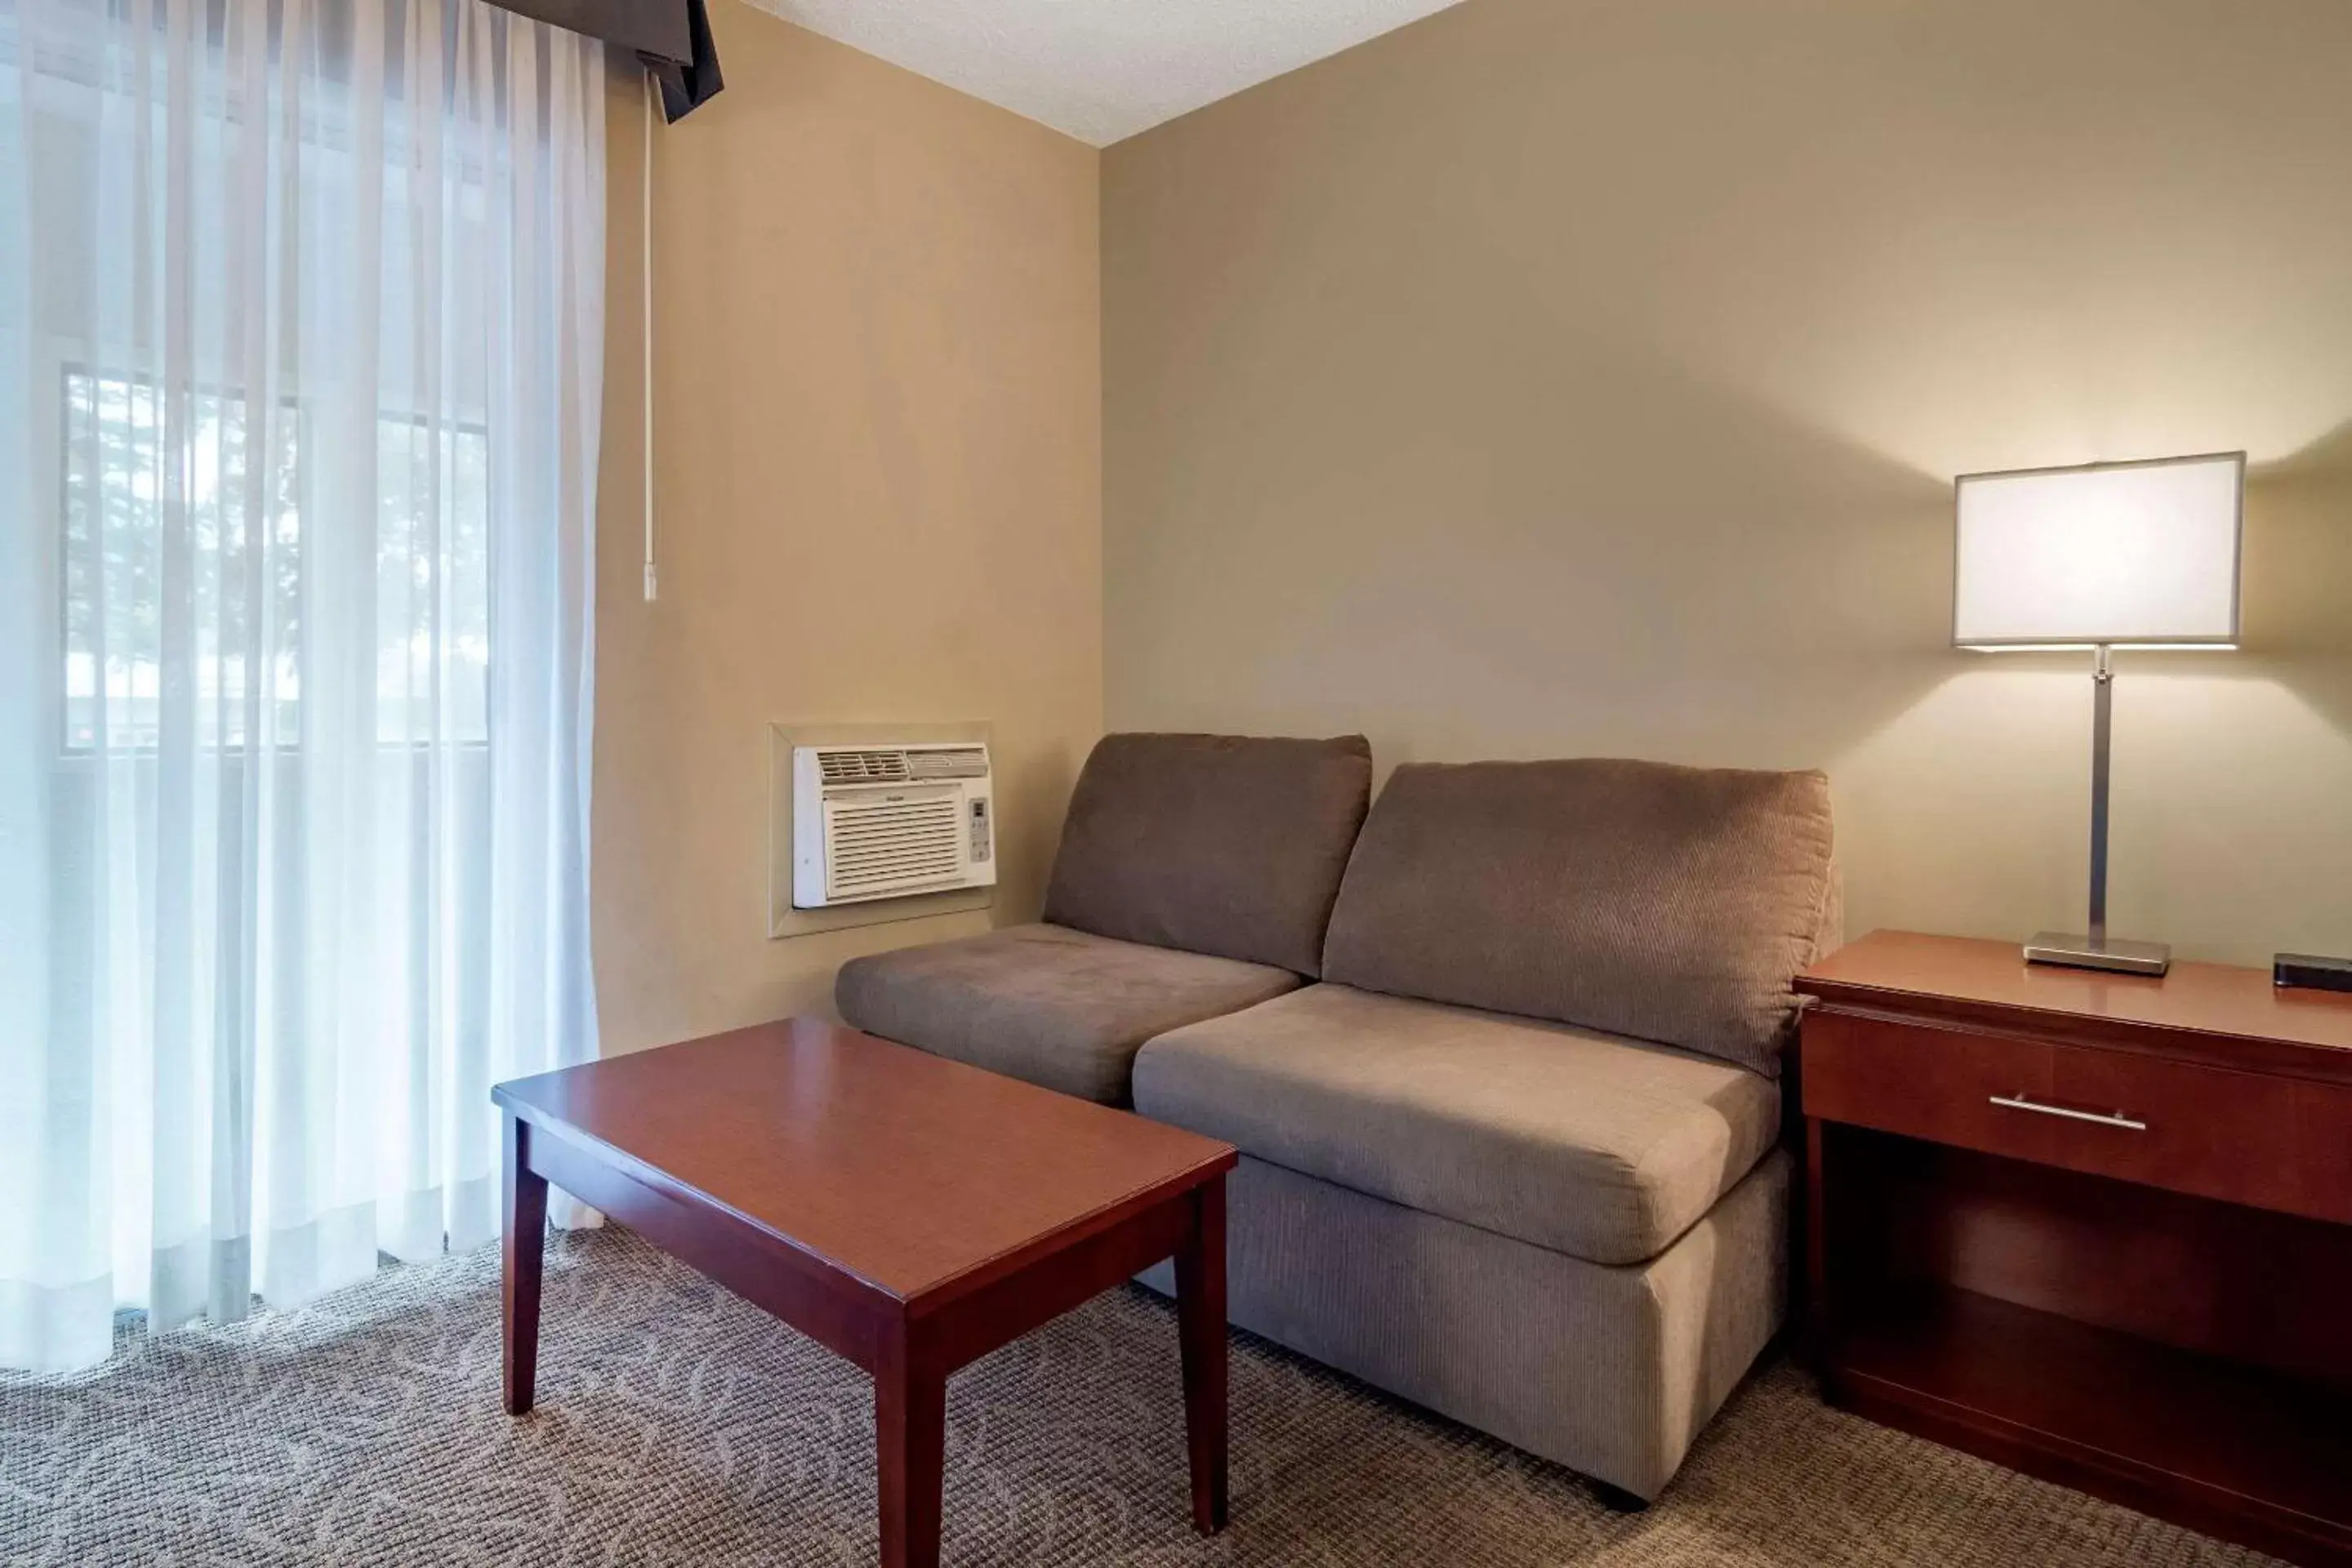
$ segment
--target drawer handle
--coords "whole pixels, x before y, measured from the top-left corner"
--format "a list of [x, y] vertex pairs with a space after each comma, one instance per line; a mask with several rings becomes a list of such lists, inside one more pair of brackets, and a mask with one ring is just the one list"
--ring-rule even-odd
[[2121, 1112], [2103, 1113], [2042, 1102], [2021, 1095], [2008, 1097], [1996, 1095], [1990, 1097], [1990, 1103], [2001, 1107], [2131, 1131], [2147, 1131], [2149, 1124]]

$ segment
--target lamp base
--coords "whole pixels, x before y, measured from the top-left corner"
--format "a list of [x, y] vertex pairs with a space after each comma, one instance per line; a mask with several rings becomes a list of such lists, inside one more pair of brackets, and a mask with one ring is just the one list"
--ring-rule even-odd
[[2024, 946], [2023, 954], [2029, 963], [2155, 976], [2166, 974], [2169, 964], [2169, 944], [2046, 931], [2035, 934]]

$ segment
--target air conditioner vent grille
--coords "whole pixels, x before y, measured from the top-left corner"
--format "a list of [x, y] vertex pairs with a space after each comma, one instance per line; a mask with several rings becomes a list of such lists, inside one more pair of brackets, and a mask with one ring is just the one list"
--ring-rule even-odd
[[915, 780], [923, 781], [985, 778], [989, 771], [987, 754], [982, 747], [971, 746], [913, 751], [904, 753], [904, 759]]
[[957, 882], [961, 875], [959, 811], [953, 799], [846, 804], [829, 805], [833, 848], [827, 869], [828, 893], [835, 899], [868, 897]]
[[907, 752], [898, 750], [826, 750], [818, 752], [818, 764], [822, 781], [827, 784], [908, 783], [910, 773]]

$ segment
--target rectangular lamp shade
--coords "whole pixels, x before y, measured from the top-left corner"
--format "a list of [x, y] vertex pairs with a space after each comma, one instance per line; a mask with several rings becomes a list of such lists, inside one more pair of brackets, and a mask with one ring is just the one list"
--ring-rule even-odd
[[2107, 645], [2232, 646], [2238, 637], [2240, 537], [2245, 454], [2231, 453], [2135, 462], [1968, 475], [1958, 478], [1954, 640], [1958, 646], [1985, 648]]

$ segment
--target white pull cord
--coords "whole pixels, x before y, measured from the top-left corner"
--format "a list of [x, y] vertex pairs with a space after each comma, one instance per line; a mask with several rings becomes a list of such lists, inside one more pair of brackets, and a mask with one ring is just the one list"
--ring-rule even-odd
[[641, 192], [642, 288], [641, 316], [643, 337], [644, 597], [648, 604], [657, 599], [655, 487], [654, 367], [655, 335], [654, 294], [653, 168], [655, 112], [659, 89], [656, 75], [649, 69], [645, 78], [646, 88]]

